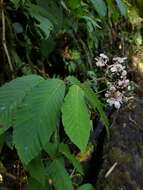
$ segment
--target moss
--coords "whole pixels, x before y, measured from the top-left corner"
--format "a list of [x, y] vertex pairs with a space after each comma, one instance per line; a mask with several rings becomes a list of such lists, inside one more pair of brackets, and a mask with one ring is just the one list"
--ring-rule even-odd
[[121, 171], [117, 169], [118, 170], [113, 171], [110, 175], [106, 180], [107, 187], [111, 186], [110, 187], [110, 189], [115, 190], [120, 190], [123, 186], [124, 183], [129, 184], [133, 186], [136, 184], [133, 182], [129, 172], [128, 171], [124, 172]]
[[136, 141], [132, 143], [135, 145], [133, 146], [136, 146], [138, 150], [138, 151], [142, 156], [143, 154], [143, 145], [141, 144], [137, 141]]
[[111, 189], [108, 185], [103, 189], [106, 190], [111, 190]]
[[121, 148], [113, 148], [111, 152], [110, 151], [110, 156], [114, 161], [118, 161], [118, 163], [121, 163], [119, 164], [132, 161], [132, 155], [128, 153], [121, 150]]

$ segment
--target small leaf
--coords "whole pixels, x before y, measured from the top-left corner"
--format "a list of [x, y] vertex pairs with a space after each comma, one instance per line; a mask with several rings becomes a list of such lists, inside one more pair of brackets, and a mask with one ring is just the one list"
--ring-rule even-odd
[[48, 164], [47, 170], [48, 172], [49, 178], [51, 178], [56, 188], [54, 189], [59, 190], [74, 190], [73, 185], [72, 187], [72, 183], [68, 174], [64, 166], [64, 161], [61, 159], [55, 159], [55, 161], [54, 159], [50, 165]]
[[59, 152], [61, 152], [72, 164], [76, 170], [82, 174], [83, 174], [83, 169], [81, 165], [75, 157], [76, 156], [73, 156], [70, 152], [68, 145], [61, 143], [59, 147]]
[[90, 128], [91, 130], [89, 115], [88, 111], [84, 98], [84, 93], [82, 89], [78, 86], [76, 85], [74, 85], [69, 88], [69, 91], [66, 97], [65, 96], [65, 101], [62, 107], [62, 119], [65, 131], [68, 136], [74, 144], [78, 146], [81, 151], [83, 151], [86, 149], [86, 145], [87, 145], [90, 133]]
[[71, 9], [76, 9], [80, 7], [81, 5], [81, 0], [66, 0], [66, 5]]
[[38, 27], [43, 31], [45, 35], [45, 39], [47, 39], [48, 38], [50, 33], [53, 28], [53, 26], [50, 21], [46, 18], [41, 16], [36, 16], [36, 18], [39, 22], [39, 24], [36, 24], [37, 26]]
[[43, 163], [42, 162], [40, 158], [38, 157], [34, 159], [29, 163], [29, 166], [28, 164], [27, 168], [30, 173], [31, 177], [36, 179], [41, 185], [42, 183], [42, 186], [45, 186], [45, 181], [46, 177], [45, 179], [46, 174]]
[[107, 12], [107, 10], [105, 2], [102, 0], [90, 0], [92, 3], [94, 7], [99, 15], [99, 16], [103, 17], [106, 16]]
[[80, 82], [76, 77], [72, 76], [69, 76], [65, 79], [68, 81], [72, 84], [75, 85], [80, 85], [81, 83]]
[[105, 125], [107, 133], [108, 139], [110, 135], [109, 132], [109, 122], [107, 116], [106, 116], [104, 111], [103, 108], [103, 107], [100, 101], [90, 86], [85, 82], [86, 83], [83, 83], [82, 87], [85, 93], [85, 96], [88, 101], [95, 111], [97, 109], [100, 115], [104, 125]]
[[83, 184], [83, 185], [77, 188], [77, 190], [95, 190], [93, 186], [90, 184]]
[[123, 0], [115, 0], [118, 6], [120, 11], [123, 16], [127, 16], [127, 11], [123, 2], [121, 1]]

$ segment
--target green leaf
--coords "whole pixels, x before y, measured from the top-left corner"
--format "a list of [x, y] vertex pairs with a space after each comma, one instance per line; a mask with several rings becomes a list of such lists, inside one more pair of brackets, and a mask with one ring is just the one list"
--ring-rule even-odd
[[[47, 16], [46, 16], [51, 22], [54, 26], [54, 28], [53, 32], [58, 32], [64, 28], [64, 30], [66, 26], [67, 28], [67, 23], [65, 23], [68, 18], [68, 16], [66, 19], [64, 11], [61, 4], [62, 4], [63, 0], [62, 2], [57, 0], [48, 0], [50, 1], [44, 0], [36, 0], [39, 6], [43, 8], [45, 11]], [[36, 9], [37, 11], [37, 8]]]
[[99, 15], [99, 16], [103, 17], [106, 16], [107, 12], [106, 4], [105, 4], [104, 0], [90, 0], [92, 3], [94, 7]]
[[5, 142], [6, 146], [12, 150], [14, 149], [13, 139], [12, 134], [10, 130], [7, 131], [3, 134], [5, 139]]
[[76, 9], [80, 7], [81, 5], [81, 0], [66, 0], [66, 5], [71, 9]]
[[89, 115], [87, 107], [85, 103], [84, 97], [84, 93], [82, 89], [79, 86], [75, 85], [74, 85], [69, 88], [69, 91], [66, 97], [65, 96], [65, 101], [62, 107], [62, 119], [65, 131], [68, 136], [74, 144], [78, 146], [81, 151], [83, 151], [86, 149], [86, 145], [87, 145], [90, 133], [90, 128], [91, 130]]
[[122, 0], [115, 0], [121, 13], [123, 16], [127, 16], [127, 11], [124, 4]]
[[43, 31], [45, 35], [45, 39], [47, 39], [48, 38], [50, 33], [53, 28], [53, 26], [50, 21], [46, 18], [41, 16], [36, 16], [36, 18], [39, 22], [39, 24], [36, 24], [37, 26], [38, 27]]
[[46, 40], [42, 40], [41, 45], [41, 50], [42, 56], [44, 56], [46, 58], [53, 52], [56, 46], [56, 43], [53, 38], [49, 38]]
[[36, 180], [32, 178], [31, 177], [28, 181], [28, 184], [26, 190], [51, 190], [50, 186], [47, 181], [46, 185], [45, 183], [45, 187], [42, 186], [41, 183], [40, 183]]
[[53, 160], [53, 161], [47, 169], [49, 177], [51, 178], [56, 188], [54, 189], [59, 190], [74, 190], [73, 185], [72, 187], [72, 183], [66, 170], [64, 166], [64, 161], [61, 159], [57, 159]]
[[25, 2], [26, 1], [28, 0], [11, 0], [9, 1], [12, 2], [15, 6], [16, 9], [20, 7], [20, 5], [24, 4]]
[[30, 76], [25, 76], [11, 81], [0, 88], [0, 126], [1, 124], [0, 130], [0, 134], [1, 134], [7, 130], [11, 125], [12, 127], [12, 120], [14, 112], [22, 101], [25, 96], [33, 87], [37, 85], [42, 81], [44, 81], [45, 80], [41, 77], [37, 75], [28, 75]]
[[21, 0], [9, 0], [16, 6], [18, 6], [20, 1]]
[[90, 184], [84, 184], [78, 188], [76, 189], [79, 190], [95, 190], [93, 186]]
[[22, 25], [20, 23], [16, 22], [12, 24], [12, 26], [16, 34], [23, 33], [24, 30], [23, 29]]
[[36, 26], [40, 28], [43, 32], [45, 35], [46, 40], [48, 38], [50, 33], [53, 28], [53, 26], [49, 19], [48, 20], [48, 16], [46, 10], [39, 6], [31, 3], [28, 3], [28, 7], [27, 9], [31, 16], [37, 20], [38, 22], [39, 20], [39, 24], [36, 24]]
[[59, 121], [60, 113], [60, 111], [64, 96], [65, 92], [65, 87], [64, 82], [58, 79], [49, 79], [42, 83], [38, 86], [36, 87], [27, 95], [16, 114], [16, 117], [14, 129], [14, 143], [15, 145], [21, 160], [24, 164], [26, 164], [36, 157], [49, 140], [51, 136], [55, 130], [57, 125]]
[[55, 141], [55, 143], [48, 142], [44, 147], [44, 150], [48, 153], [50, 157], [55, 157], [58, 152], [58, 145]]
[[108, 139], [110, 135], [109, 134], [109, 122], [107, 116], [106, 116], [104, 111], [103, 108], [103, 107], [100, 101], [90, 86], [85, 82], [86, 83], [83, 83], [82, 87], [85, 93], [85, 96], [88, 101], [95, 111], [97, 109], [100, 115], [104, 125], [105, 125], [108, 137]]
[[68, 145], [67, 145], [63, 143], [61, 143], [59, 147], [59, 152], [61, 152], [72, 164], [76, 170], [82, 174], [83, 174], [83, 169], [81, 165], [75, 157], [76, 156], [73, 156], [70, 152]]
[[80, 85], [81, 83], [80, 82], [76, 77], [72, 76], [69, 76], [65, 79], [68, 81], [72, 84], [75, 85], [73, 84], [77, 85]]
[[40, 158], [38, 157], [34, 159], [28, 164], [27, 168], [32, 178], [36, 179], [42, 186], [45, 186], [45, 181], [46, 177], [45, 179], [46, 174], [44, 166]]

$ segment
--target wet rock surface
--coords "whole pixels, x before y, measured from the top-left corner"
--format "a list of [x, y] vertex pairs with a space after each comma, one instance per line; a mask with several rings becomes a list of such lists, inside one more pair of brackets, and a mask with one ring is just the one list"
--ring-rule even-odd
[[143, 190], [143, 98], [135, 97], [134, 99], [112, 116], [113, 123], [111, 127], [111, 138], [109, 142], [105, 143], [103, 161], [102, 169], [99, 175], [98, 183], [97, 185], [97, 189], [102, 190]]

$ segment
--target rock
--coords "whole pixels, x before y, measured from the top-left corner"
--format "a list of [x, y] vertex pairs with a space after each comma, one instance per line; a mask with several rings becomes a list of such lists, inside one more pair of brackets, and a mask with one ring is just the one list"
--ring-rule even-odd
[[109, 142], [106, 142], [104, 149], [104, 159], [102, 167], [102, 171], [100, 173], [99, 178], [97, 181], [97, 185], [96, 189], [101, 190], [143, 190], [143, 99], [137, 97], [126, 106], [118, 111], [119, 112], [112, 115], [113, 123], [111, 127], [111, 138]]
[[6, 187], [2, 186], [1, 188], [0, 186], [0, 190], [10, 190]]

